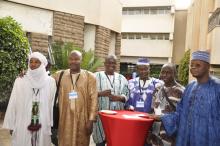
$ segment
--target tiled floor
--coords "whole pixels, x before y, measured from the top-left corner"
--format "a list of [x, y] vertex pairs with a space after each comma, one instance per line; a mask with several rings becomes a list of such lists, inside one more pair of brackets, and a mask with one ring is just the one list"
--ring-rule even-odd
[[[3, 118], [1, 117], [1, 113], [0, 116], [0, 146], [11, 146], [11, 138], [8, 130], [2, 129]], [[95, 146], [95, 145], [93, 141], [91, 136], [90, 146]]]

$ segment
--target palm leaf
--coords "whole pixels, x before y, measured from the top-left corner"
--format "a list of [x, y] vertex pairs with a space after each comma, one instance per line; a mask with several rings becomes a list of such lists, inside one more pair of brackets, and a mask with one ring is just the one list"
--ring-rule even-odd
[[93, 63], [88, 70], [92, 72], [95, 72], [98, 67], [102, 66], [104, 61], [102, 59], [98, 58], [95, 57]]
[[69, 42], [65, 43], [60, 42], [56, 42], [52, 44], [53, 51], [53, 55], [55, 60], [55, 68], [53, 68], [54, 72], [55, 70], [66, 69], [68, 68], [68, 57], [71, 52], [71, 51], [76, 50], [80, 51], [82, 53], [82, 57], [81, 68], [84, 69], [88, 70], [92, 72], [96, 71], [97, 68], [103, 65], [103, 61], [95, 56], [94, 51], [90, 49], [89, 51], [84, 51], [84, 50], [80, 48], [75, 46], [74, 44]]

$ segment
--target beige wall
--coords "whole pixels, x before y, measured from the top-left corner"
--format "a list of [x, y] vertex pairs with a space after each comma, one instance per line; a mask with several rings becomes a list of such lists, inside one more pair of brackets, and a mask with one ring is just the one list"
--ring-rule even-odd
[[[9, 15], [15, 18], [23, 27], [25, 31], [28, 31], [29, 39], [33, 51], [39, 51], [47, 54], [48, 44], [54, 41], [71, 42], [78, 47], [83, 48], [86, 50], [90, 49], [95, 50], [96, 56], [104, 59], [109, 53], [113, 53], [118, 57], [117, 64], [117, 71], [119, 71], [120, 67], [121, 37], [120, 33], [121, 29], [121, 14], [122, 16], [121, 7], [121, 3], [117, 0], [106, 1], [100, 0], [82, 0], [78, 1], [74, 0], [29, 0], [20, 0], [2, 1], [0, 0], [0, 17], [7, 16]], [[104, 69], [103, 66], [98, 69]]]
[[53, 28], [53, 40], [56, 41], [67, 42], [71, 42], [75, 45], [81, 48], [83, 48], [84, 44], [84, 17], [77, 15], [70, 14], [61, 12], [53, 12], [54, 16], [53, 23], [54, 23]]
[[187, 49], [191, 49], [193, 51], [200, 49], [201, 50], [205, 50], [207, 49], [207, 45], [208, 23], [208, 19], [209, 15], [210, 7], [212, 4], [211, 0], [194, 0], [192, 3], [191, 7], [189, 8], [188, 15], [187, 32], [186, 47]]
[[186, 31], [187, 19], [187, 10], [178, 10], [175, 12], [175, 16], [174, 31], [173, 48], [173, 58], [172, 62], [176, 64], [179, 64], [181, 59], [183, 58], [185, 50]]
[[122, 32], [142, 32], [155, 33], [159, 32], [160, 33], [169, 33], [174, 31], [173, 20], [174, 22], [174, 15], [166, 14], [163, 15], [123, 15], [122, 20]]
[[10, 0], [10, 1], [18, 3], [50, 10], [63, 12], [78, 15], [85, 17], [85, 22], [88, 23], [93, 24], [100, 25], [120, 33], [121, 29], [121, 12], [122, 6], [119, 0], [110, 0], [112, 1], [106, 0]]
[[157, 57], [172, 57], [172, 42], [168, 40], [129, 40], [123, 39], [122, 42], [121, 55], [124, 56], [136, 56]]
[[[187, 49], [191, 49], [191, 53], [197, 50], [206, 50], [210, 51], [211, 55], [211, 62], [210, 60], [211, 68], [212, 72], [219, 74], [220, 74], [219, 70], [220, 66], [220, 58], [219, 60], [220, 49], [219, 45], [220, 31], [219, 24], [215, 24], [214, 27], [210, 24], [208, 23], [217, 12], [219, 7], [220, 7], [220, 1], [218, 0], [194, 0], [192, 4], [192, 5], [188, 11], [187, 25], [186, 46]], [[191, 75], [190, 77], [190, 81], [192, 79]], [[208, 30], [208, 28], [212, 28]]]
[[213, 10], [217, 10], [215, 9], [220, 8], [220, 0], [214, 0], [215, 1], [212, 0], [210, 1], [213, 1], [213, 8], [214, 6]]
[[215, 28], [209, 33], [210, 38], [211, 36], [209, 44], [211, 46], [208, 48], [211, 48], [211, 64], [219, 64], [220, 66], [220, 56], [219, 58], [220, 52], [220, 45], [219, 41], [220, 37], [220, 28], [219, 26]]
[[52, 35], [53, 21], [53, 11], [50, 11], [42, 9], [31, 7], [19, 4], [9, 2], [1, 1], [0, 2], [0, 17], [10, 16], [14, 18], [16, 21], [20, 23], [25, 31], [30, 32], [39, 33], [48, 35]]

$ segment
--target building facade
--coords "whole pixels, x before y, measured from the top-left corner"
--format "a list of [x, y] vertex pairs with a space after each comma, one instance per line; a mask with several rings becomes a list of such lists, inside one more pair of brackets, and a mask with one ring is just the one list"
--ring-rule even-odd
[[172, 62], [173, 58], [173, 45], [174, 27], [175, 13], [174, 0], [144, 0], [146, 1], [140, 0], [121, 0], [123, 6], [122, 13], [122, 31], [121, 54], [121, 68], [123, 69], [132, 70], [134, 67], [134, 65], [139, 57], [148, 57], [152, 64], [157, 64], [161, 65], [168, 62]]
[[[186, 43], [186, 49], [190, 49], [192, 53], [193, 52], [197, 50], [206, 50], [210, 52], [211, 56], [210, 65], [211, 63], [211, 74], [220, 77], [220, 60], [219, 56], [220, 52], [220, 46], [219, 42], [220, 34], [220, 1], [218, 0], [193, 0], [191, 5], [188, 11], [187, 22], [188, 22], [187, 26]], [[192, 77], [189, 78], [192, 79]]]
[[[119, 0], [113, 0], [109, 1], [97, 0], [89, 1], [91, 0], [55, 0], [51, 1], [39, 0], [10, 0], [6, 1], [0, 1], [0, 17], [10, 16], [20, 23], [24, 30], [27, 34], [31, 47], [33, 51], [39, 51], [48, 54], [48, 45], [52, 43], [57, 41], [66, 42], [72, 42], [78, 47], [88, 50], [90, 49], [95, 50], [95, 54], [97, 57], [104, 58], [109, 54], [115, 54], [118, 58], [118, 64], [119, 64], [120, 60], [121, 36], [121, 14], [122, 6]], [[117, 70], [119, 71], [119, 65], [118, 65]], [[98, 69], [104, 69], [102, 67]]]
[[211, 55], [211, 74], [219, 78], [220, 78], [220, 56], [219, 58], [220, 52], [220, 45], [219, 41], [220, 35], [220, 1], [218, 0], [214, 0], [212, 4], [212, 10], [208, 20], [208, 39], [207, 44], [209, 49], [210, 47]]

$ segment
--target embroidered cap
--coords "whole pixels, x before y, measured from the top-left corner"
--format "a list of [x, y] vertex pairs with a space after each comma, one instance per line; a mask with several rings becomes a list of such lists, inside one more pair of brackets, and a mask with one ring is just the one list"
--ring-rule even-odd
[[139, 58], [136, 64], [139, 65], [150, 65], [150, 62], [148, 58]]
[[192, 59], [190, 60], [200, 60], [205, 62], [210, 63], [210, 56], [209, 52], [205, 51], [195, 51], [197, 52], [193, 52], [192, 55]]

